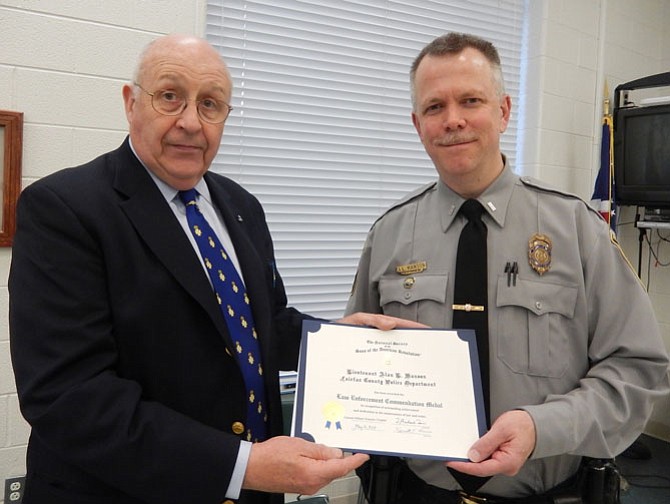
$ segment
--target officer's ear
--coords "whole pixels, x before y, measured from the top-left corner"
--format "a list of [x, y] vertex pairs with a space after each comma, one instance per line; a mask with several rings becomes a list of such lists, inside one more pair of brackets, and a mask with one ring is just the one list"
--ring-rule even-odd
[[502, 99], [500, 104], [501, 118], [499, 130], [501, 134], [505, 132], [507, 128], [511, 114], [511, 97], [508, 95], [504, 95]]

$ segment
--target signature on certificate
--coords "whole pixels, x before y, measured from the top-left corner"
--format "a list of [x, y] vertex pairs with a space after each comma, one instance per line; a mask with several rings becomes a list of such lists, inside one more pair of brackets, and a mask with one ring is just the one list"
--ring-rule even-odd
[[371, 424], [363, 424], [355, 423], [353, 426], [353, 430], [356, 431], [364, 431], [373, 432], [378, 430], [377, 425]]
[[415, 418], [399, 417], [395, 419], [395, 428], [393, 432], [403, 434], [416, 434], [426, 436], [431, 434], [431, 430], [426, 421], [420, 418]]

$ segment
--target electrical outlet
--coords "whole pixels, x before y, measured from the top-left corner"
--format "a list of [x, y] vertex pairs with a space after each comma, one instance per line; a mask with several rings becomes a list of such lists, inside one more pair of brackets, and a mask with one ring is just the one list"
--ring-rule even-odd
[[15, 477], [13, 478], [9, 478], [5, 480], [4, 504], [21, 504], [25, 489], [25, 477]]

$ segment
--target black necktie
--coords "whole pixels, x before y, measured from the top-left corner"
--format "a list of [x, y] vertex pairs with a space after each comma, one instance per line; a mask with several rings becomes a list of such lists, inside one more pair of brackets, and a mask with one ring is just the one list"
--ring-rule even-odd
[[[453, 322], [451, 326], [455, 329], [475, 329], [487, 425], [490, 421], [489, 382], [489, 362], [487, 284], [487, 228], [481, 218], [485, 208], [475, 199], [467, 199], [459, 210], [468, 220], [460, 235], [457, 253], [454, 287]], [[473, 493], [489, 479], [464, 474], [450, 469], [450, 471], [466, 492]]]
[[243, 283], [236, 269], [218, 238], [197, 205], [197, 191], [193, 189], [186, 191], [180, 191], [179, 196], [186, 208], [186, 214], [188, 223], [210, 277], [217, 300], [234, 343], [247, 390], [248, 401], [247, 408], [248, 412], [247, 419], [246, 440], [251, 441], [263, 441], [266, 437], [266, 428], [267, 416], [261, 354], [251, 309], [250, 302]]

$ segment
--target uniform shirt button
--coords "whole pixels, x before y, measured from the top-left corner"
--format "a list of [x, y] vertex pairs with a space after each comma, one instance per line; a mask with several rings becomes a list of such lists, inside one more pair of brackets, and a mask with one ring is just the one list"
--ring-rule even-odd
[[241, 422], [237, 421], [232, 424], [232, 430], [234, 434], [240, 435], [240, 434], [244, 433], [245, 429], [244, 424]]
[[541, 310], [542, 308], [542, 302], [538, 301], [536, 301], [535, 304], [536, 309]]
[[405, 292], [404, 294], [404, 298], [406, 299], [410, 299], [412, 297], [412, 293], [410, 292]]

